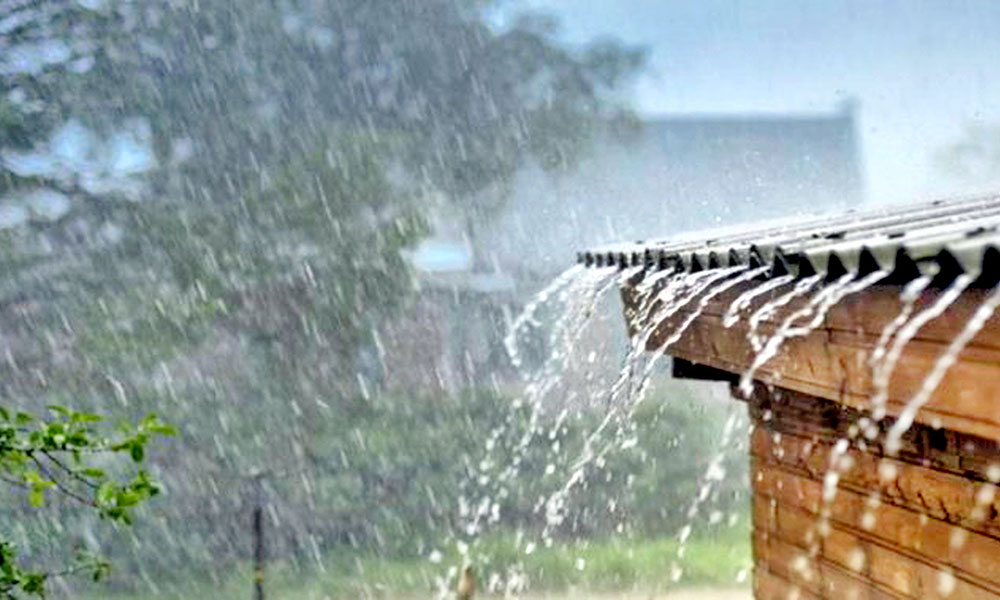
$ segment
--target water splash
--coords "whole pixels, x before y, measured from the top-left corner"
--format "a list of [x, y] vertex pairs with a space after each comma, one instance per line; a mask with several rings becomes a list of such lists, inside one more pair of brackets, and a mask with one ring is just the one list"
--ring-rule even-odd
[[[584, 332], [598, 302], [611, 288], [635, 275], [636, 269], [620, 271], [613, 266], [600, 269], [571, 269], [562, 275], [558, 285], [551, 284], [529, 304], [515, 322], [526, 323], [525, 313], [535, 313], [542, 303], [555, 302], [564, 307], [562, 314], [554, 321], [548, 340], [550, 351], [540, 368], [525, 375], [522, 395], [513, 403], [505, 422], [493, 429], [486, 438], [483, 457], [475, 467], [475, 473], [470, 477], [468, 493], [471, 497], [463, 502], [460, 516], [462, 521], [461, 533], [471, 538], [479, 536], [486, 524], [499, 520], [497, 498], [503, 495], [505, 486], [516, 478], [529, 446], [542, 429], [541, 424], [544, 400], [560, 383], [577, 342]], [[526, 405], [529, 410], [528, 423], [511, 449], [510, 459], [503, 465], [498, 464], [494, 456], [504, 435], [516, 429], [518, 411]], [[452, 540], [467, 549], [468, 545], [463, 540]]]
[[909, 319], [917, 300], [921, 294], [933, 280], [932, 276], [924, 275], [907, 283], [900, 295], [902, 306], [897, 316], [884, 327], [869, 359], [869, 363], [874, 367], [879, 364], [886, 352], [890, 340], [899, 328]]
[[799, 280], [791, 290], [767, 302], [751, 315], [749, 319], [749, 329], [747, 338], [755, 352], [760, 352], [764, 344], [764, 338], [757, 333], [762, 322], [774, 315], [777, 310], [787, 305], [794, 299], [806, 294], [822, 280], [823, 275], [819, 274]]
[[693, 529], [694, 521], [700, 513], [702, 505], [708, 500], [716, 486], [725, 478], [726, 474], [723, 464], [731, 447], [733, 436], [742, 421], [740, 412], [731, 406], [716, 450], [702, 476], [697, 493], [686, 513], [686, 522], [678, 534], [679, 544], [676, 554], [677, 558], [682, 558], [687, 546], [687, 541]]
[[873, 373], [873, 395], [871, 399], [872, 414], [875, 421], [881, 421], [886, 416], [886, 407], [888, 400], [888, 392], [891, 376], [906, 344], [911, 341], [923, 326], [940, 315], [951, 306], [972, 282], [974, 278], [967, 274], [961, 274], [941, 293], [931, 305], [916, 314], [900, 327], [884, 357], [876, 366]]
[[[634, 306], [625, 306], [626, 321], [631, 322], [639, 320], [641, 315], [645, 315], [654, 305], [660, 294], [671, 282], [679, 279], [679, 271], [663, 270], [646, 274], [633, 288], [635, 292], [634, 301]], [[665, 280], [665, 284], [661, 285]]]
[[807, 335], [821, 325], [830, 309], [841, 302], [847, 296], [861, 292], [869, 288], [888, 276], [889, 272], [884, 270], [877, 270], [856, 281], [852, 277], [846, 276], [838, 280], [838, 284], [828, 288], [828, 293], [824, 294], [813, 314], [813, 319], [804, 326], [790, 329], [787, 334], [792, 337], [799, 337]]
[[549, 302], [556, 293], [578, 278], [580, 274], [586, 267], [578, 264], [571, 267], [554, 279], [551, 283], [538, 293], [527, 303], [522, 311], [510, 325], [508, 334], [504, 338], [505, 347], [512, 364], [518, 369], [522, 363], [518, 350], [517, 339], [522, 329], [529, 324], [538, 324], [534, 319], [535, 314], [539, 308]]
[[[633, 418], [638, 407], [643, 403], [651, 383], [653, 372], [658, 360], [664, 356], [671, 345], [679, 339], [690, 325], [718, 295], [742, 283], [752, 280], [765, 272], [766, 268], [731, 267], [714, 271], [686, 275], [678, 280], [678, 287], [689, 285], [688, 293], [668, 304], [659, 312], [656, 319], [651, 319], [646, 329], [638, 337], [642, 342], [633, 346], [633, 350], [641, 354], [651, 336], [663, 326], [669, 318], [703, 294], [695, 307], [656, 350], [651, 353], [642, 372], [641, 380], [635, 392], [623, 403], [612, 401], [604, 418], [587, 437], [582, 451], [571, 467], [571, 474], [561, 488], [549, 496], [545, 503], [546, 527], [544, 536], [563, 522], [567, 499], [574, 488], [585, 481], [587, 468], [594, 463], [599, 463], [619, 445], [615, 440], [621, 437], [621, 425], [614, 439], [606, 443], [599, 449], [595, 448], [608, 428], [621, 414], [622, 408], [627, 409], [624, 419], [619, 423], [628, 423]], [[628, 379], [623, 371], [613, 392], [623, 389], [621, 382]], [[740, 271], [745, 272], [710, 289], [712, 285]]]
[[725, 313], [723, 319], [723, 325], [728, 328], [736, 324], [740, 318], [739, 313], [748, 308], [755, 299], [760, 296], [786, 284], [794, 280], [794, 276], [790, 275], [785, 275], [767, 281], [761, 285], [746, 291], [735, 299]]
[[702, 291], [709, 276], [713, 276], [708, 284], [717, 279], [718, 275], [711, 271], [695, 273], [678, 273], [668, 280], [665, 286], [654, 295], [649, 296], [641, 313], [648, 315], [655, 308], [655, 313], [647, 318], [636, 321], [644, 326], [630, 340], [630, 349], [619, 375], [607, 394], [607, 405], [610, 409], [616, 405], [616, 401], [635, 375], [635, 368], [645, 354], [649, 341], [662, 323], [668, 319]]
[[[769, 267], [760, 267], [751, 269], [713, 289], [702, 297], [695, 310], [690, 312], [670, 336], [666, 338], [662, 346], [664, 352], [681, 338], [693, 322], [702, 314], [712, 300], [723, 293], [739, 285], [753, 280], [766, 272]], [[653, 328], [659, 328], [661, 323], [657, 323]], [[657, 348], [658, 352], [662, 349]]]
[[819, 551], [822, 541], [829, 533], [831, 529], [830, 522], [832, 518], [833, 508], [842, 474], [852, 465], [852, 460], [848, 453], [853, 437], [849, 436], [837, 440], [833, 445], [828, 456], [827, 469], [822, 480], [821, 497], [821, 503], [816, 521], [814, 525], [816, 535], [811, 535], [810, 552], [815, 553]]
[[[513, 402], [505, 422], [492, 430], [485, 441], [483, 457], [470, 475], [460, 503], [460, 537], [450, 534], [450, 543], [455, 545], [462, 556], [466, 556], [486, 528], [500, 520], [500, 502], [509, 492], [509, 487], [518, 477], [529, 448], [535, 439], [544, 434], [543, 418], [545, 401], [560, 384], [569, 367], [579, 340], [595, 312], [596, 305], [609, 290], [630, 281], [642, 271], [641, 267], [619, 270], [615, 267], [600, 269], [575, 270], [560, 286], [549, 286], [549, 295], [556, 304], [564, 307], [562, 314], [552, 325], [548, 343], [551, 350], [541, 368], [527, 374], [521, 396]], [[516, 430], [521, 432], [508, 446], [510, 453], [504, 464], [499, 464], [494, 455], [504, 443], [503, 438]], [[518, 412], [527, 405], [529, 413], [526, 425], [519, 421]], [[537, 311], [537, 304], [525, 308]]]
[[[523, 403], [529, 404], [533, 412], [533, 421], [537, 419], [537, 414], [541, 412], [541, 402], [560, 382], [575, 348], [577, 340], [582, 336], [597, 304], [611, 288], [624, 282], [635, 274], [634, 270], [619, 271], [614, 267], [607, 267], [578, 276], [559, 293], [559, 301], [566, 306], [562, 315], [554, 322], [548, 341], [550, 352], [540, 369], [527, 375], [522, 399], [514, 405], [516, 409]], [[531, 442], [529, 437], [524, 444]]]
[[[641, 402], [650, 383], [653, 369], [657, 361], [664, 356], [669, 348], [680, 339], [690, 326], [704, 311], [712, 300], [723, 293], [739, 285], [753, 280], [767, 271], [769, 267], [760, 267], [754, 269], [750, 269], [741, 275], [723, 283], [703, 296], [694, 310], [690, 312], [676, 328], [652, 354], [641, 379], [638, 394], [639, 402]], [[666, 318], [656, 323], [650, 329], [654, 332], [659, 329], [666, 320]]]
[[[971, 276], [963, 275], [956, 278], [935, 302], [911, 318], [917, 299], [933, 280], [930, 276], [923, 276], [910, 282], [900, 295], [903, 306], [895, 318], [884, 327], [873, 353], [873, 383], [875, 390], [872, 400], [872, 420], [864, 417], [850, 427], [847, 436], [838, 440], [830, 451], [827, 469], [823, 479], [822, 500], [817, 527], [818, 534], [823, 537], [828, 531], [841, 474], [854, 464], [847, 452], [860, 434], [873, 441], [880, 432], [877, 424], [885, 415], [889, 380], [905, 346], [923, 326], [947, 310], [974, 280]], [[937, 362], [916, 396], [906, 406], [913, 411], [904, 427], [898, 420], [893, 426], [899, 432], [887, 436], [886, 446], [890, 454], [896, 453], [902, 435], [911, 425], [918, 410], [927, 400], [960, 351], [983, 326], [1000, 302], [999, 288], [984, 303], [945, 353]], [[896, 476], [891, 469], [879, 469], [879, 479], [890, 480]], [[873, 519], [874, 515], [869, 510], [862, 518]]]
[[659, 282], [667, 278], [678, 275], [677, 271], [666, 269], [651, 272], [647, 272], [642, 280], [635, 285], [635, 290], [640, 296], [649, 294], [654, 291]]
[[[628, 362], [610, 391], [608, 403], [609, 411], [597, 432], [599, 436], [618, 409], [621, 392], [634, 374], [634, 368], [640, 356], [644, 356], [650, 339], [675, 314], [693, 301], [714, 283], [744, 268], [739, 266], [717, 271], [708, 271], [691, 274], [685, 274], [675, 280], [678, 287], [688, 287], [687, 294], [676, 294], [677, 297], [666, 303], [655, 316], [647, 320], [645, 328], [633, 344], [631, 351], [635, 356], [635, 360]], [[639, 383], [631, 397], [638, 397], [640, 402], [657, 363], [666, 353], [669, 348], [704, 309], [713, 298], [740, 281], [733, 281], [707, 293], [699, 302], [696, 309], [667, 340], [647, 356], [645, 366], [642, 371]], [[672, 291], [668, 289], [658, 295], [663, 298]], [[626, 405], [635, 405], [636, 401], [629, 401]]]
[[[787, 317], [776, 331], [767, 341], [757, 354], [750, 366], [741, 377], [739, 388], [742, 394], [747, 397], [752, 391], [753, 379], [760, 368], [777, 355], [784, 342], [791, 338], [807, 336], [822, 324], [830, 309], [849, 295], [863, 291], [884, 278], [889, 272], [880, 270], [869, 274], [855, 282], [855, 274], [846, 274], [831, 284], [823, 288], [804, 306]], [[798, 320], [810, 317], [813, 316], [805, 325], [799, 326], [795, 325]]]
[[982, 328], [1000, 305], [1000, 285], [985, 298], [972, 316], [938, 359], [929, 373], [924, 379], [919, 390], [907, 403], [886, 435], [886, 451], [893, 455], [899, 453], [901, 436], [912, 426], [918, 412], [928, 401], [948, 370], [957, 360], [960, 353]]

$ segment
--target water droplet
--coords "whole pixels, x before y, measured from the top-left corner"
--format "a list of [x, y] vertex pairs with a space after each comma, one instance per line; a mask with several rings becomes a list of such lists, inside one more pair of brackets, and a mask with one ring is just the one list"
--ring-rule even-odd
[[946, 597], [951, 595], [954, 591], [957, 583], [954, 574], [949, 570], [943, 570], [938, 573], [937, 590], [939, 594]]
[[860, 572], [863, 570], [866, 560], [866, 556], [862, 548], [857, 548], [852, 549], [848, 558], [848, 564], [849, 568], [856, 572]]

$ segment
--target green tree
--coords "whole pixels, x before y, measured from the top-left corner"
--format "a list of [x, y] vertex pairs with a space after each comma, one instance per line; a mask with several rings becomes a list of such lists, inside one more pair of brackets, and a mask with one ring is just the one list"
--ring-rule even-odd
[[529, 159], [555, 169], [571, 164], [593, 127], [625, 113], [613, 94], [642, 62], [642, 51], [607, 42], [573, 50], [557, 42], [551, 20], [527, 17], [500, 31], [486, 23], [483, 0], [153, 1], [108, 0], [76, 3], [11, 3], [0, 34], [0, 219], [0, 305], [6, 307], [0, 325], [10, 359], [0, 364], [0, 389], [10, 405], [23, 408], [53, 403], [136, 418], [152, 410], [179, 426], [182, 451], [153, 462], [172, 494], [170, 503], [136, 524], [137, 535], [159, 536], [175, 522], [206, 533], [141, 557], [163, 571], [194, 564], [210, 565], [243, 555], [243, 517], [258, 494], [243, 483], [254, 473], [276, 473], [267, 495], [289, 534], [272, 551], [294, 555], [339, 542], [379, 549], [384, 538], [370, 528], [351, 529], [358, 517], [319, 510], [318, 490], [357, 467], [368, 476], [375, 467], [330, 463], [336, 440], [353, 435], [352, 416], [364, 410], [380, 370], [378, 329], [413, 297], [413, 281], [401, 252], [428, 232], [422, 214], [428, 195], [442, 195], [472, 223], [497, 208], [513, 173]]
[[[159, 493], [160, 487], [145, 470], [139, 469], [131, 476], [109, 472], [94, 458], [103, 455], [125, 454], [137, 465], [143, 462], [148, 442], [156, 435], [175, 435], [174, 428], [164, 424], [154, 415], [147, 416], [133, 426], [122, 424], [114, 432], [100, 432], [95, 428], [104, 420], [100, 416], [56, 406], [48, 407], [49, 414], [44, 420], [22, 411], [12, 413], [0, 405], [0, 481], [14, 489], [14, 498], [24, 497], [30, 506], [37, 509], [44, 506], [48, 495], [54, 494], [66, 501], [91, 509], [103, 518], [131, 524], [131, 509]], [[15, 545], [0, 534], [0, 596], [16, 597], [18, 592], [44, 597], [46, 581], [52, 577], [87, 572], [97, 582], [110, 570], [110, 563], [86, 550], [78, 550], [73, 563], [57, 571], [47, 571], [21, 567]]]

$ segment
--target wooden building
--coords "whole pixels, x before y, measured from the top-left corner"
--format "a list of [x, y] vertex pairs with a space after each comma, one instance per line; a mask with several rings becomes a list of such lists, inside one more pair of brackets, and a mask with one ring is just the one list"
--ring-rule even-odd
[[[751, 443], [753, 506], [754, 591], [757, 599], [814, 598], [1000, 598], [1000, 317], [992, 311], [1000, 302], [1000, 197], [982, 197], [817, 219], [796, 226], [745, 230], [720, 236], [684, 236], [688, 241], [626, 245], [583, 253], [579, 259], [589, 265], [635, 270], [622, 289], [630, 331], [650, 333], [642, 339], [648, 350], [664, 350], [672, 357], [674, 376], [731, 381], [735, 397], [748, 401], [754, 425]], [[714, 282], [694, 292], [670, 315], [669, 296], [658, 289], [678, 277]], [[758, 290], [735, 324], [727, 323], [739, 298], [747, 299]], [[774, 358], [762, 360], [759, 353], [770, 343]], [[790, 336], [778, 345], [771, 336], [779, 330]], [[643, 287], [649, 277], [659, 279], [659, 286]], [[747, 316], [757, 313], [756, 331]], [[888, 416], [877, 419], [880, 406]]]

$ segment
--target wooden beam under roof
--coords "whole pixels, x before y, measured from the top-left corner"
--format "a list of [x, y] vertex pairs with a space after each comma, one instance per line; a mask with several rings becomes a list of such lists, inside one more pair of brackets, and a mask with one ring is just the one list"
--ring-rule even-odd
[[[761, 382], [831, 400], [853, 408], [868, 409], [874, 389], [870, 357], [886, 324], [896, 317], [902, 308], [898, 286], [877, 286], [847, 297], [830, 309], [822, 324], [807, 336], [785, 340], [775, 357], [758, 370], [756, 378]], [[915, 421], [1000, 441], [1000, 310], [960, 354]], [[749, 369], [756, 355], [748, 340], [749, 327], [746, 317], [768, 301], [787, 291], [792, 283], [755, 299], [740, 321], [730, 329], [723, 325], [723, 315], [732, 302], [754, 284], [746, 283], [714, 297], [668, 350], [669, 355], [697, 365], [738, 375]], [[907, 402], [918, 392], [928, 372], [982, 302], [987, 292], [968, 288], [943, 315], [927, 323], [905, 347], [889, 381], [887, 410], [890, 416], [898, 415]], [[656, 351], [670, 335], [698, 309], [696, 300], [659, 325], [647, 344], [648, 351]], [[766, 337], [780, 326], [783, 319], [808, 301], [808, 295], [791, 303], [760, 324], [760, 333]], [[643, 325], [642, 319], [656, 313], [656, 306], [642, 315], [636, 315], [635, 289], [627, 285], [622, 292], [629, 314], [635, 315], [629, 325], [632, 332]], [[915, 313], [933, 302], [942, 291], [927, 290], [916, 303]]]

